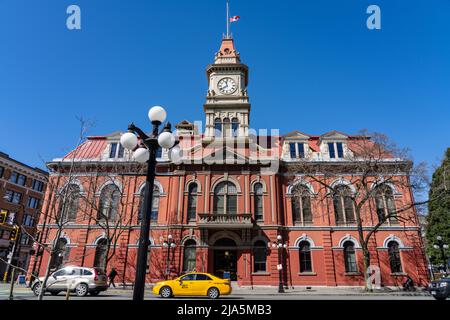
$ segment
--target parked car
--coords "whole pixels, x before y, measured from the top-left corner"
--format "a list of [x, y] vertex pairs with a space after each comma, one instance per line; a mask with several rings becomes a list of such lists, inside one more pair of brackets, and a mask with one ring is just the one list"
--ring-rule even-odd
[[450, 277], [446, 276], [448, 277], [444, 277], [439, 280], [433, 281], [429, 284], [428, 289], [428, 290], [435, 299], [440, 300], [446, 300], [450, 295]]
[[164, 298], [169, 298], [173, 296], [207, 296], [212, 299], [216, 299], [221, 295], [230, 295], [232, 290], [230, 279], [222, 279], [207, 273], [188, 273], [172, 280], [162, 281], [155, 284], [153, 288], [153, 295], [159, 295]]
[[[71, 292], [75, 292], [77, 296], [85, 296], [89, 293], [94, 296], [98, 295], [101, 291], [105, 291], [108, 289], [107, 276], [105, 272], [101, 269], [95, 268], [89, 268], [73, 266], [67, 266], [56, 271], [49, 276], [46, 287], [47, 287], [46, 291], [50, 292], [52, 295], [56, 295], [62, 291], [67, 291], [68, 287]], [[37, 297], [40, 294], [41, 288], [45, 277], [41, 277], [33, 282], [31, 288], [33, 292]]]

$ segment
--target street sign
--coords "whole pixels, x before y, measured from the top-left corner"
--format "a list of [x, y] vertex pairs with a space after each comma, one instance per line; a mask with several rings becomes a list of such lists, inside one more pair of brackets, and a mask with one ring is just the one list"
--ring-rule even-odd
[[277, 270], [279, 271], [283, 269], [283, 268], [282, 264], [278, 264], [277, 266]]

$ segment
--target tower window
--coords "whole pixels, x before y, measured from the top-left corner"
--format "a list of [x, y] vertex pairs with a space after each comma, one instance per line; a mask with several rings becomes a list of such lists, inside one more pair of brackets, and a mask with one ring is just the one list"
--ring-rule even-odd
[[237, 118], [233, 118], [232, 121], [232, 135], [233, 137], [237, 137], [238, 135], [239, 122]]
[[230, 120], [227, 118], [225, 118], [223, 122], [223, 136], [226, 137], [230, 136], [231, 126]]
[[215, 135], [216, 137], [220, 137], [222, 134], [222, 124], [221, 119], [217, 118], [216, 117], [214, 125], [215, 131]]

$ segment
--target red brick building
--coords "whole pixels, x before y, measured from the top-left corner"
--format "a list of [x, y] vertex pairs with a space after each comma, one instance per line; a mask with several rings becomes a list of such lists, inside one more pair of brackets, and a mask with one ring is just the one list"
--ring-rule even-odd
[[[345, 199], [327, 195], [319, 183], [288, 170], [300, 160], [337, 166], [348, 163], [357, 152], [354, 141], [368, 137], [350, 136], [334, 131], [318, 136], [307, 135], [296, 131], [284, 136], [275, 133], [257, 133], [249, 128], [251, 108], [247, 91], [248, 67], [242, 63], [232, 40], [225, 38], [213, 64], [207, 67], [208, 88], [205, 105], [205, 130], [201, 134], [199, 125], [185, 120], [176, 126], [183, 153], [183, 161], [175, 164], [168, 159], [167, 150], [162, 150], [159, 159], [152, 212], [148, 282], [190, 270], [203, 271], [221, 275], [228, 270], [239, 285], [277, 285], [279, 280], [277, 266], [281, 261], [283, 281], [287, 286], [341, 286], [364, 285], [363, 260], [354, 214]], [[68, 155], [48, 163], [51, 185], [48, 189], [40, 223], [45, 235], [44, 243], [53, 244], [58, 229], [53, 217], [59, 213], [65, 213], [65, 223], [58, 246], [63, 254], [49, 264], [55, 268], [67, 263], [88, 266], [104, 266], [108, 256], [107, 269], [113, 266], [119, 271], [119, 279], [125, 283], [133, 283], [139, 230], [139, 218], [145, 179], [145, 168], [135, 163], [131, 155], [119, 146], [120, 132], [108, 136], [92, 137]], [[427, 282], [427, 272], [419, 225], [416, 218], [404, 223], [389, 221], [376, 231], [370, 241], [371, 264], [380, 268], [382, 285], [400, 285], [407, 273], [419, 284]], [[370, 202], [363, 226], [369, 230], [377, 223], [377, 210], [413, 203], [411, 188], [401, 185], [391, 189], [381, 205]], [[271, 245], [279, 234], [287, 245], [281, 256]], [[340, 184], [351, 193], [353, 188], [344, 175], [338, 175], [333, 183]], [[42, 275], [50, 257], [45, 253], [38, 263]], [[169, 234], [173, 236], [176, 246], [170, 250], [164, 244]], [[412, 207], [407, 213], [417, 218]], [[404, 182], [407, 178], [399, 174], [398, 179]], [[63, 201], [68, 189], [71, 195]], [[301, 197], [295, 195], [300, 188]]]

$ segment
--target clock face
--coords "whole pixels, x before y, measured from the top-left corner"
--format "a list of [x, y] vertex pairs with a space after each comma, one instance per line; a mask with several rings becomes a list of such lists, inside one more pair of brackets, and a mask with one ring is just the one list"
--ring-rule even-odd
[[221, 93], [226, 94], [230, 94], [234, 92], [236, 90], [237, 86], [235, 82], [232, 78], [222, 78], [218, 83], [218, 87]]

